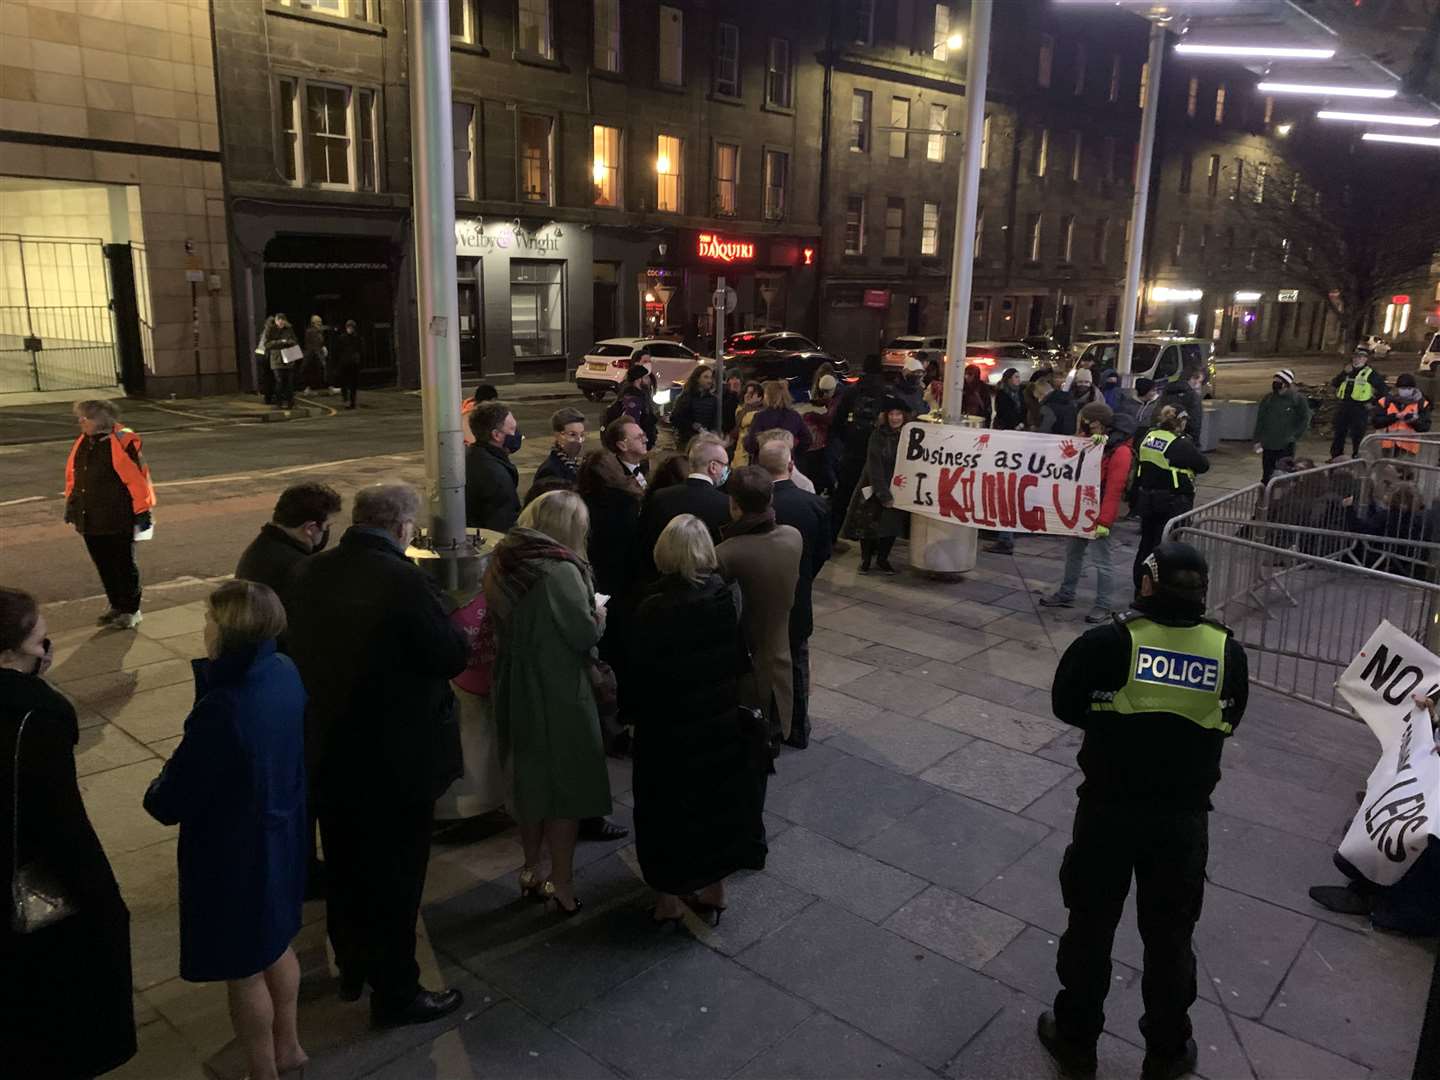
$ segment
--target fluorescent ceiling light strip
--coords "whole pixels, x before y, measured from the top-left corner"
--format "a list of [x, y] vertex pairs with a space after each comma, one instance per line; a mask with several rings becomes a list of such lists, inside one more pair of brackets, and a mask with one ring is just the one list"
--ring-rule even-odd
[[1390, 143], [1434, 147], [1440, 148], [1440, 137], [1432, 137], [1387, 133], [1367, 132], [1362, 137], [1363, 141]]
[[1440, 117], [1430, 117], [1402, 114], [1365, 113], [1330, 110], [1319, 110], [1316, 115], [1319, 119], [1386, 124], [1416, 127], [1432, 127], [1440, 125]]
[[1307, 59], [1332, 59], [1335, 53], [1334, 48], [1322, 48], [1279, 46], [1244, 46], [1217, 44], [1182, 43], [1176, 45], [1174, 51], [1180, 54], [1243, 57], [1265, 57]]
[[1310, 94], [1319, 96], [1350, 97], [1389, 99], [1397, 96], [1398, 90], [1389, 88], [1282, 82], [1265, 81], [1258, 84], [1258, 90], [1268, 93], [1285, 93]]

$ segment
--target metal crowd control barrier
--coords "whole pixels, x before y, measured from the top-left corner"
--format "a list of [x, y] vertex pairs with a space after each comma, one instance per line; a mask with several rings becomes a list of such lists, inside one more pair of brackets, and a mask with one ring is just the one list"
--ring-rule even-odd
[[1268, 485], [1254, 484], [1175, 517], [1167, 526], [1166, 538], [1187, 541], [1201, 550], [1210, 565], [1209, 614], [1230, 626], [1250, 654], [1252, 682], [1338, 713], [1351, 715], [1333, 684], [1382, 618], [1435, 649], [1440, 649], [1440, 508], [1421, 491], [1440, 490], [1440, 465], [1405, 459], [1361, 459], [1275, 476]]

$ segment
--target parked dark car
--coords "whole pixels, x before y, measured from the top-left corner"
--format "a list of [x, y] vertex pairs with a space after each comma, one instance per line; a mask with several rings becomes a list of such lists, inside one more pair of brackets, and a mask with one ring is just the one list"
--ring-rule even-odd
[[846, 360], [829, 352], [804, 336], [788, 331], [770, 331], [749, 336], [735, 335], [730, 339], [739, 338], [740, 349], [726, 354], [725, 361], [725, 374], [738, 373], [742, 378], [759, 380], [784, 379], [789, 380], [792, 398], [797, 401], [807, 400], [816, 371], [825, 364], [839, 378], [844, 378], [850, 370]]

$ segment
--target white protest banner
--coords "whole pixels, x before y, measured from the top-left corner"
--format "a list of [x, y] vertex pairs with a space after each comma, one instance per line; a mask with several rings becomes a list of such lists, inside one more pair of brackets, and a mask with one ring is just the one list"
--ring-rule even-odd
[[1015, 431], [1001, 431], [919, 422], [904, 427], [892, 482], [895, 508], [964, 525], [1030, 533], [1092, 537], [1098, 517], [1102, 448], [1085, 437], [1067, 437]]
[[1367, 879], [1381, 886], [1397, 883], [1440, 827], [1435, 815], [1440, 804], [1440, 763], [1429, 713], [1413, 701], [1414, 696], [1433, 697], [1440, 693], [1440, 659], [1387, 621], [1383, 621], [1336, 683], [1339, 690], [1381, 743], [1381, 755], [1367, 782], [1365, 797], [1340, 846], [1339, 853]]

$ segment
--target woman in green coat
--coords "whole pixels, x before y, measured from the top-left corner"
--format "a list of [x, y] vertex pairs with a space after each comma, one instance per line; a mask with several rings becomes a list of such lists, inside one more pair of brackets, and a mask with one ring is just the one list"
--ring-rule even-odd
[[[525, 863], [520, 876], [521, 894], [554, 902], [562, 915], [573, 915], [582, 906], [573, 889], [573, 855], [580, 819], [606, 815], [612, 809], [607, 769], [591, 675], [595, 648], [604, 630], [605, 610], [597, 601], [589, 566], [584, 559], [589, 518], [584, 502], [574, 492], [556, 491], [540, 496], [523, 511], [518, 522], [496, 548], [485, 578], [485, 592], [497, 639], [494, 702], [502, 758], [510, 764], [513, 776], [512, 815], [519, 823]], [[548, 878], [539, 873], [541, 849], [548, 848], [551, 863]]]

